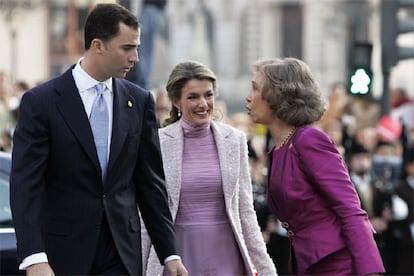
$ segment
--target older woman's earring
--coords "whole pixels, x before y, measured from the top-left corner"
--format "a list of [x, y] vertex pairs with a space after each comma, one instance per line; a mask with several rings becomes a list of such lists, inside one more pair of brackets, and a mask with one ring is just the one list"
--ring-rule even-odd
[[178, 109], [178, 117], [180, 118], [182, 114], [181, 115], [181, 111], [180, 108], [176, 108]]

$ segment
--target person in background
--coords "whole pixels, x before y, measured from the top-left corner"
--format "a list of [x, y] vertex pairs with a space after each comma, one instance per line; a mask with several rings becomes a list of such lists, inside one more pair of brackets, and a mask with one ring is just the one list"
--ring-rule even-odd
[[347, 140], [345, 152], [351, 147], [354, 142], [356, 142], [360, 144], [370, 152], [373, 153], [375, 150], [380, 139], [379, 135], [378, 134], [377, 127], [373, 126], [368, 126], [370, 127], [362, 127], [356, 128], [353, 134], [348, 136], [348, 140]]
[[268, 154], [268, 205], [287, 231], [291, 242], [291, 269], [293, 275], [375, 275], [384, 272], [384, 267], [374, 239], [374, 231], [366, 213], [360, 206], [360, 202], [354, 186], [351, 181], [344, 161], [333, 140], [313, 124], [319, 120], [325, 111], [324, 104], [319, 87], [307, 64], [296, 58], [261, 60], [256, 62], [252, 86], [247, 98], [247, 109], [254, 122], [266, 125], [274, 138], [275, 144]]
[[373, 161], [373, 172], [376, 177], [385, 180], [387, 184], [387, 188], [390, 190], [399, 182], [403, 174], [403, 169], [402, 146], [400, 141], [384, 141], [379, 139], [373, 151], [372, 159]]
[[394, 235], [393, 222], [393, 203], [387, 180], [383, 178], [375, 176], [372, 165], [372, 153], [362, 145], [355, 141], [347, 153], [347, 163], [349, 170], [351, 181], [355, 186], [361, 202], [361, 206], [367, 213], [370, 221], [376, 232], [374, 237], [381, 255], [385, 268], [388, 274], [392, 274], [395, 269], [395, 259], [396, 241]]
[[145, 89], [150, 89], [152, 86], [151, 81], [152, 77], [154, 45], [156, 36], [160, 33], [164, 26], [166, 20], [165, 11], [167, 3], [167, 0], [143, 0], [139, 17], [141, 25], [141, 36], [142, 42], [140, 48], [138, 49], [140, 57], [140, 62], [133, 67], [131, 71], [127, 75], [127, 79], [139, 85]]
[[[173, 105], [169, 117], [166, 121], [167, 126], [160, 129], [160, 141], [166, 179], [170, 208], [174, 221], [174, 226], [182, 259], [190, 275], [214, 275], [218, 276], [239, 275], [264, 275], [268, 276], [277, 275], [275, 267], [266, 251], [266, 247], [262, 237], [253, 205], [251, 178], [249, 172], [247, 143], [245, 133], [228, 125], [212, 120], [215, 109], [216, 76], [207, 66], [195, 61], [185, 61], [176, 65], [170, 74], [166, 87], [170, 99]], [[159, 262], [152, 248], [147, 263], [147, 276], [166, 274]]]
[[414, 101], [413, 99], [409, 97], [407, 92], [404, 88], [400, 87], [394, 87], [390, 89], [390, 95], [391, 109], [395, 109], [403, 105], [408, 103], [412, 103]]
[[224, 100], [217, 100], [216, 98], [215, 103], [215, 112], [217, 115], [216, 121], [217, 120], [218, 120], [224, 123], [231, 124], [230, 120], [229, 115], [227, 104]]
[[13, 95], [13, 90], [9, 83], [9, 78], [7, 73], [0, 70], [0, 133], [3, 134], [4, 132], [14, 128], [15, 124], [15, 119], [12, 102], [11, 100]]
[[140, 30], [137, 18], [122, 6], [115, 4], [97, 4], [88, 16], [85, 26], [85, 52], [83, 57], [63, 74], [24, 93], [21, 101], [18, 121], [13, 137], [12, 164], [10, 186], [10, 201], [17, 240], [18, 262], [28, 275], [142, 275], [140, 221], [138, 207], [158, 254], [159, 261], [165, 265], [172, 275], [188, 275], [178, 255], [171, 216], [168, 207], [153, 97], [149, 92], [130, 82], [122, 79], [138, 59], [137, 48], [140, 44]]
[[12, 152], [12, 131], [7, 129], [6, 129], [1, 133], [0, 146], [0, 151], [7, 152]]
[[407, 127], [410, 128], [414, 128], [414, 98], [409, 96], [405, 88], [399, 87], [395, 87], [390, 90], [391, 103], [391, 107], [390, 116]]
[[163, 126], [165, 120], [168, 118], [171, 107], [171, 104], [167, 94], [167, 92], [162, 89], [159, 88], [154, 90], [155, 103], [156, 109], [156, 116], [157, 122], [159, 127]]
[[347, 135], [345, 134], [346, 130], [341, 121], [336, 119], [332, 119], [332, 120], [326, 123], [322, 129], [335, 143], [337, 145], [338, 149], [342, 156], [345, 156], [346, 151], [346, 147], [343, 145], [346, 144], [346, 137]]
[[329, 94], [326, 100], [326, 110], [322, 117], [317, 123], [321, 129], [325, 128], [327, 124], [334, 120], [338, 120], [342, 125], [344, 118], [350, 117], [349, 112], [349, 107], [352, 103], [351, 101], [352, 99], [348, 93], [347, 88], [345, 84], [340, 82], [334, 82], [330, 87]]
[[393, 192], [397, 196], [403, 201], [404, 205], [399, 208], [395, 207], [395, 209], [401, 209], [401, 216], [395, 215], [394, 218], [394, 227], [395, 227], [398, 239], [396, 254], [395, 275], [414, 275], [414, 261], [413, 263], [414, 255], [414, 147], [412, 146], [405, 150], [404, 166], [403, 164], [405, 174], [401, 181], [395, 186]]

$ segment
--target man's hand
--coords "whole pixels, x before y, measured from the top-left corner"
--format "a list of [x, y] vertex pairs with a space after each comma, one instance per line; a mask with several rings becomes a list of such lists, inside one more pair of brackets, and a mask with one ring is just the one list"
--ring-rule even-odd
[[181, 260], [170, 260], [172, 261], [168, 261], [165, 265], [166, 268], [169, 272], [171, 276], [188, 276], [188, 272], [182, 263]]
[[55, 275], [52, 269], [48, 263], [37, 263], [39, 264], [34, 264], [26, 268], [26, 275], [29, 276], [53, 276]]

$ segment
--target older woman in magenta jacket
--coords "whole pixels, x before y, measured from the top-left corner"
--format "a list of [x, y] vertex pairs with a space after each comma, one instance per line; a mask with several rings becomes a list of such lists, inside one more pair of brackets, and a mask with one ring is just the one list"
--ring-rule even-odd
[[255, 65], [255, 73], [252, 82], [252, 89], [247, 98], [247, 109], [254, 122], [265, 124], [271, 132], [276, 143], [268, 155], [268, 203], [273, 213], [282, 221], [282, 225], [288, 232], [291, 243], [291, 272], [296, 275], [375, 275], [385, 271], [374, 238], [374, 231], [368, 219], [366, 212], [360, 208], [360, 202], [353, 185], [350, 180], [346, 166], [334, 142], [324, 133], [312, 125], [321, 118], [325, 110], [318, 85], [309, 68], [303, 61], [293, 58], [258, 61]]

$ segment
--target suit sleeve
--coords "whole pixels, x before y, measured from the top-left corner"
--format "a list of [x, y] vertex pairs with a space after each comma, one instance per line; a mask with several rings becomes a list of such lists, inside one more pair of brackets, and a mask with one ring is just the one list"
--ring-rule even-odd
[[19, 117], [13, 137], [12, 167], [10, 181], [10, 201], [17, 241], [18, 249], [18, 261], [19, 263], [26, 257], [34, 253], [45, 252], [39, 220], [42, 205], [41, 205], [44, 188], [44, 174], [46, 166], [49, 149], [49, 138], [46, 115], [42, 112], [47, 109], [41, 102], [38, 95], [32, 91], [29, 91], [24, 94], [19, 107]]
[[169, 209], [163, 168], [159, 142], [158, 129], [155, 116], [154, 101], [151, 95], [148, 95], [146, 107], [144, 114], [141, 138], [137, 164], [134, 175], [134, 179], [136, 187], [138, 202], [141, 214], [147, 230], [162, 265], [166, 257], [177, 254], [175, 235], [171, 215]]
[[239, 177], [240, 189], [240, 218], [242, 229], [248, 252], [259, 275], [277, 275], [273, 262], [267, 253], [267, 249], [263, 239], [256, 214], [253, 205], [253, 197], [251, 177], [249, 172], [248, 155], [247, 142], [244, 134], [240, 132], [240, 173]]
[[313, 128], [309, 128], [302, 132], [300, 136], [295, 143], [299, 153], [302, 168], [312, 184], [325, 200], [327, 207], [334, 212], [341, 222], [342, 231], [355, 263], [355, 268], [359, 275], [363, 275], [383, 271], [382, 262], [373, 235], [373, 228], [368, 219], [366, 212], [360, 208], [360, 202], [354, 186], [349, 177], [347, 168], [333, 141], [325, 133]]

